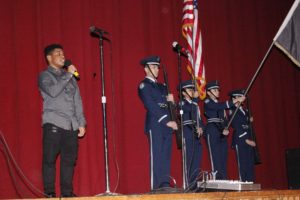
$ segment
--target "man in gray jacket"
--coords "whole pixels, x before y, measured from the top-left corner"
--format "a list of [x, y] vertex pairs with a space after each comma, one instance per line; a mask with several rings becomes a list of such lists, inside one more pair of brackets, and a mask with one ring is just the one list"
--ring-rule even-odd
[[56, 172], [55, 167], [57, 155], [60, 154], [60, 181], [61, 197], [71, 197], [76, 195], [73, 192], [73, 173], [77, 157], [78, 145], [78, 137], [83, 137], [86, 131], [85, 129], [86, 121], [84, 116], [81, 98], [78, 86], [75, 77], [76, 70], [75, 66], [71, 64], [67, 69], [64, 69], [65, 58], [63, 48], [60, 44], [51, 44], [44, 49], [44, 53], [48, 66], [46, 70], [40, 73], [38, 80], [39, 87], [43, 100], [43, 112], [42, 116], [43, 132], [43, 163], [42, 167], [44, 190], [46, 197], [56, 197], [55, 186], [55, 176]]

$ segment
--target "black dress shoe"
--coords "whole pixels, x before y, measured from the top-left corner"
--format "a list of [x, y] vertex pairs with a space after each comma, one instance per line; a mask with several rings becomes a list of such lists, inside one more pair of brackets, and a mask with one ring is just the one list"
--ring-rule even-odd
[[45, 196], [47, 198], [55, 198], [56, 197], [56, 193], [52, 192], [53, 193], [46, 193]]
[[62, 194], [61, 197], [77, 197], [77, 195], [73, 193], [69, 193], [71, 194]]

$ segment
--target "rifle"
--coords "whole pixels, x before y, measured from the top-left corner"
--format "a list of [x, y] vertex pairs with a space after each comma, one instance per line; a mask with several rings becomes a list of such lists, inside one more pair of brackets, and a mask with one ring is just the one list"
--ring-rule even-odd
[[[181, 132], [180, 127], [178, 121], [176, 110], [176, 106], [171, 102], [167, 101], [167, 105], [169, 112], [170, 116], [170, 120], [172, 121], [176, 121], [176, 122], [178, 125], [178, 130], [175, 130], [176, 138], [177, 148], [180, 149], [181, 149], [182, 145]], [[168, 79], [168, 77], [164, 64], [162, 64], [163, 73], [165, 85], [166, 85], [167, 93], [170, 94], [169, 84]]]
[[250, 135], [252, 139], [256, 144], [256, 145], [257, 146], [253, 147], [254, 151], [254, 164], [257, 165], [262, 163], [260, 156], [260, 155], [257, 142], [256, 143], [257, 138], [256, 140], [256, 135], [254, 129], [253, 123], [250, 119], [252, 115], [251, 114], [250, 103], [250, 99], [248, 95], [247, 97], [247, 103], [248, 115], [249, 125], [249, 129]]

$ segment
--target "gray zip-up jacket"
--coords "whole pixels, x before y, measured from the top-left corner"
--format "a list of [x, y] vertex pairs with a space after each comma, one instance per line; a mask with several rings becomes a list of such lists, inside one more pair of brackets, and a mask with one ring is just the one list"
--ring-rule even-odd
[[84, 127], [86, 125], [86, 121], [84, 116], [82, 102], [80, 94], [79, 88], [76, 81], [73, 77], [73, 74], [69, 73], [62, 69], [57, 70], [49, 65], [46, 70], [40, 73], [38, 80], [39, 89], [43, 98], [43, 105], [42, 124], [50, 123], [67, 130], [76, 130], [80, 127]]

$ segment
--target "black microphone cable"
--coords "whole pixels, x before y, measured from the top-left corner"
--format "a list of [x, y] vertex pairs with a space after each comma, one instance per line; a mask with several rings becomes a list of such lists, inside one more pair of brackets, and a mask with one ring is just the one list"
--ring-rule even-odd
[[[111, 73], [111, 83], [112, 103], [112, 125], [113, 123], [112, 129], [113, 155], [113, 159], [117, 174], [117, 178], [116, 185], [113, 192], [114, 194], [117, 189], [118, 189], [120, 177], [120, 171], [118, 161], [116, 154], [116, 135], [115, 131], [116, 132], [114, 124], [116, 124], [116, 112], [115, 108], [116, 106], [115, 97], [115, 93], [114, 76], [114, 69], [112, 51], [112, 41], [108, 38], [103, 36], [102, 34], [109, 34], [109, 33], [101, 29], [96, 28], [95, 26], [91, 26], [90, 28], [90, 32], [98, 37], [100, 32], [102, 38], [109, 43], [109, 57], [111, 68], [109, 69], [111, 69], [110, 73]], [[94, 79], [96, 76], [96, 72], [94, 72], [93, 75]]]
[[117, 174], [117, 180], [116, 185], [113, 191], [115, 193], [119, 186], [120, 176], [120, 171], [117, 157], [116, 144], [116, 131], [115, 127], [116, 121], [116, 110], [115, 91], [115, 83], [113, 59], [112, 51], [113, 52], [112, 46], [112, 42], [111, 40], [107, 40], [109, 43], [109, 52], [111, 68], [110, 67], [111, 71], [110, 73], [111, 75], [111, 84], [112, 102], [112, 125], [112, 131], [113, 149], [113, 158]]
[[22, 198], [23, 195], [20, 193], [24, 193], [23, 192], [20, 186], [17, 181], [16, 176], [14, 172], [13, 166], [12, 165], [11, 160], [9, 156], [8, 152], [4, 144], [1, 139], [0, 145], [1, 143], [0, 149], [3, 153], [5, 157], [4, 157], [8, 167], [9, 174], [12, 179], [13, 185], [15, 189], [18, 196], [18, 197]]
[[[117, 189], [118, 189], [120, 177], [120, 171], [118, 161], [116, 154], [116, 135], [115, 131], [116, 132], [114, 124], [116, 124], [116, 113], [115, 106], [116, 108], [115, 95], [115, 91], [114, 78], [113, 73], [114, 75], [114, 69], [112, 51], [112, 41], [108, 38], [103, 36], [103, 34], [109, 34], [109, 33], [105, 31], [94, 26], [92, 26], [89, 28], [92, 35], [93, 36], [97, 36], [97, 37], [101, 36], [103, 40], [107, 41], [109, 44], [109, 51], [111, 70], [111, 83], [112, 103], [112, 125], [113, 123], [112, 129], [113, 155], [113, 159], [117, 174], [117, 180], [116, 185], [114, 189], [114, 194]], [[96, 76], [96, 72], [94, 72], [93, 75], [94, 79]]]
[[47, 195], [35, 186], [32, 183], [25, 175], [17, 163], [8, 145], [2, 132], [0, 130], [0, 141], [3, 147], [3, 151], [6, 157], [6, 159], [11, 177], [12, 177], [14, 184], [15, 187], [19, 196], [22, 197], [22, 196], [20, 193], [22, 190], [16, 180], [16, 176], [15, 176], [13, 171], [13, 167], [15, 168], [18, 174], [25, 184], [33, 194], [37, 197], [39, 196], [35, 194], [39, 194], [44, 196]]

